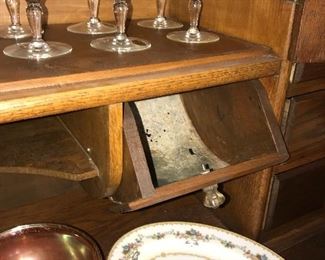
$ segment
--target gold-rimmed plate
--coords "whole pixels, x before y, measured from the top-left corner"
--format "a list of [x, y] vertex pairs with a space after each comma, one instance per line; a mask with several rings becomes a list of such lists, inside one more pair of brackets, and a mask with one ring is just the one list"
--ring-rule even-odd
[[161, 222], [143, 226], [129, 232], [120, 238], [113, 246], [106, 260], [168, 260], [180, 260], [184, 259], [189, 260], [216, 260], [220, 259], [225, 260], [253, 260], [279, 260], [283, 258], [264, 246], [252, 240], [238, 234], [220, 228], [196, 223], [184, 222]]

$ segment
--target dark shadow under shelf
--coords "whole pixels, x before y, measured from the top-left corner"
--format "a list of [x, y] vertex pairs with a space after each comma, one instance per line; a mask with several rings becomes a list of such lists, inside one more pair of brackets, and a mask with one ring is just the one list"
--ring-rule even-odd
[[0, 134], [1, 138], [0, 149], [0, 173], [11, 173], [36, 174], [66, 179], [76, 181], [80, 181], [98, 176], [98, 170], [90, 158], [64, 126], [55, 116], [45, 118], [30, 120], [2, 125], [0, 127]]

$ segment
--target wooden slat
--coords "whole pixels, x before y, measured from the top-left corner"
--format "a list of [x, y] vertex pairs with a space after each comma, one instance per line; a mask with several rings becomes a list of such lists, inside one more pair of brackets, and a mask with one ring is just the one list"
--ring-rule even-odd
[[[134, 166], [130, 170], [127, 166], [123, 171], [123, 175], [134, 175], [134, 180], [137, 184], [139, 192], [138, 195], [136, 191], [134, 194], [130, 194], [126, 201], [131, 201], [135, 199], [139, 196], [145, 198], [151, 196], [154, 192], [154, 188], [146, 158], [139, 133], [137, 130], [137, 126], [134, 118], [132, 114], [131, 109], [129, 104], [125, 104], [124, 119], [124, 132], [126, 141], [125, 145], [128, 150], [128, 154], [129, 158], [126, 157], [126, 163], [130, 163]], [[120, 199], [121, 196], [126, 197], [120, 193], [127, 192], [129, 188], [130, 183], [124, 182], [124, 185], [119, 187], [118, 194], [114, 194], [114, 198]]]
[[0, 144], [0, 173], [13, 173], [36, 174], [61, 178], [77, 181], [80, 181], [98, 176], [98, 171], [95, 165], [81, 147], [59, 122], [56, 118], [51, 117], [40, 119], [27, 121], [3, 125], [0, 128], [1, 143]]
[[312, 80], [300, 83], [290, 84], [288, 89], [287, 92], [287, 96], [288, 98], [292, 97], [309, 93], [314, 92], [320, 90], [325, 90], [325, 78], [320, 78], [322, 79]]
[[123, 169], [123, 104], [121, 103], [108, 106], [108, 142], [109, 140], [108, 147], [108, 170], [107, 168], [108, 175], [106, 178], [106, 195], [110, 195], [114, 193], [118, 187], [121, 181]]
[[321, 210], [297, 219], [285, 225], [279, 227], [271, 231], [266, 232], [262, 235], [261, 239], [266, 246], [273, 250], [280, 252], [285, 250], [317, 234], [325, 231], [325, 224], [324, 217], [325, 219], [325, 214], [324, 210]]

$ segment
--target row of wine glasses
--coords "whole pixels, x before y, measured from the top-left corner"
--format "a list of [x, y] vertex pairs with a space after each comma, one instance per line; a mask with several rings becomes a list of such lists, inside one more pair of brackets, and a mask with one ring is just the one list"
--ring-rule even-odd
[[[31, 33], [21, 26], [19, 16], [19, 0], [6, 0], [6, 4], [11, 18], [11, 24], [6, 31], [0, 32], [2, 37], [20, 39], [32, 35], [32, 40], [29, 42], [19, 43], [9, 46], [4, 49], [4, 54], [12, 57], [28, 59], [44, 59], [58, 56], [70, 53], [73, 49], [70, 45], [58, 42], [45, 42], [42, 37], [42, 8], [39, 0], [27, 0], [27, 7], [26, 11]], [[126, 0], [114, 0], [113, 9], [116, 25], [101, 22], [98, 15], [99, 0], [88, 0], [88, 4], [90, 12], [90, 17], [88, 21], [69, 26], [67, 30], [74, 33], [89, 34], [93, 35], [115, 33], [115, 36], [108, 36], [91, 41], [91, 47], [101, 50], [122, 53], [140, 51], [148, 49], [152, 46], [147, 40], [136, 37], [128, 37], [125, 32], [126, 20], [127, 19], [128, 7]], [[219, 37], [213, 33], [207, 32], [201, 32], [198, 28], [199, 18], [202, 6], [201, 0], [189, 0], [188, 6], [190, 17], [190, 28], [186, 31], [177, 31], [168, 33], [167, 38], [174, 41], [188, 43], [204, 43], [218, 41]], [[138, 22], [139, 26], [156, 29], [167, 29], [182, 28], [182, 24], [164, 17], [164, 12], [166, 4], [166, 0], [157, 0], [157, 15], [155, 19], [143, 20]]]

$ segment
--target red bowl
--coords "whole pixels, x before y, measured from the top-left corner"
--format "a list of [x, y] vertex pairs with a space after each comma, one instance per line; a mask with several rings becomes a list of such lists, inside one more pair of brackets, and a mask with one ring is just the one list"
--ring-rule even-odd
[[52, 260], [103, 260], [103, 258], [99, 248], [91, 238], [83, 232], [72, 227], [59, 224], [31, 224], [27, 225], [22, 225], [0, 233], [0, 260]]

